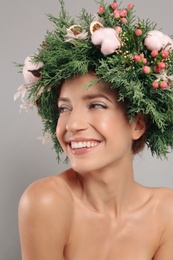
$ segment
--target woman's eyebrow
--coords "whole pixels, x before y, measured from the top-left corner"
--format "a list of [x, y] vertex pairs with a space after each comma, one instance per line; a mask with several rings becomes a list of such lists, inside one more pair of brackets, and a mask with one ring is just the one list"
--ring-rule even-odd
[[59, 97], [57, 101], [57, 103], [61, 101], [65, 102], [69, 102], [70, 101], [69, 98], [63, 97]]
[[113, 102], [112, 101], [108, 96], [101, 93], [96, 93], [98, 94], [87, 94], [82, 97], [84, 100], [89, 100], [97, 98], [101, 98], [99, 97], [107, 99], [109, 102]]
[[[112, 101], [108, 96], [101, 93], [97, 93], [95, 94], [87, 94], [82, 96], [82, 99], [85, 100], [91, 100], [97, 98], [104, 98], [110, 102], [112, 102]], [[57, 101], [57, 103], [61, 101], [64, 102], [70, 102], [70, 99], [66, 97], [62, 97], [60, 96]]]

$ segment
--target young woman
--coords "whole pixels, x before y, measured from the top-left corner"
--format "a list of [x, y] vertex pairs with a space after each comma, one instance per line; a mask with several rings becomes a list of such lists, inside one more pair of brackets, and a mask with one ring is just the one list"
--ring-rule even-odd
[[[27, 83], [18, 90], [17, 95], [23, 95], [23, 91], [30, 90], [29, 101], [37, 105], [39, 114], [42, 116], [46, 131], [50, 134], [58, 154], [63, 150], [70, 162], [71, 168], [63, 173], [37, 181], [30, 185], [21, 198], [19, 206], [19, 227], [23, 260], [93, 260], [97, 259], [106, 260], [139, 260], [173, 260], [173, 191], [165, 188], [150, 188], [144, 187], [135, 182], [133, 175], [133, 158], [135, 154], [141, 151], [146, 143], [153, 153], [159, 156], [165, 156], [169, 148], [173, 149], [173, 117], [172, 68], [173, 58], [172, 49], [173, 43], [169, 37], [158, 31], [149, 30], [148, 23], [140, 22], [136, 25], [131, 24], [132, 4], [125, 9], [119, 9], [116, 2], [108, 6], [106, 4], [99, 7], [99, 15], [102, 19], [102, 23], [98, 20], [93, 20], [83, 12], [81, 25], [74, 25], [67, 15], [61, 0], [62, 9], [59, 20], [51, 17], [58, 28], [52, 34], [48, 34], [39, 51], [33, 58], [27, 58], [23, 71]], [[91, 19], [90, 34], [85, 29], [90, 18]], [[161, 47], [156, 46], [156, 42], [160, 43]]]

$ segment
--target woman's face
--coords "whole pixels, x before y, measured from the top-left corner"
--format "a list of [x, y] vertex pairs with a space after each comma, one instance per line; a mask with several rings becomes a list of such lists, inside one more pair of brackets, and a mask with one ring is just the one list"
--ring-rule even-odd
[[83, 76], [76, 76], [63, 83], [58, 101], [58, 105], [60, 113], [59, 119], [57, 124], [56, 135], [65, 153], [69, 159], [73, 169], [78, 172], [95, 171], [105, 167], [109, 167], [121, 162], [124, 163], [126, 159], [132, 158], [131, 145], [134, 138], [135, 128], [135, 123], [128, 124], [122, 104], [118, 102], [116, 92], [108, 87], [103, 87], [103, 83], [99, 82], [86, 89], [85, 85], [89, 83], [97, 77], [94, 74], [90, 73]]

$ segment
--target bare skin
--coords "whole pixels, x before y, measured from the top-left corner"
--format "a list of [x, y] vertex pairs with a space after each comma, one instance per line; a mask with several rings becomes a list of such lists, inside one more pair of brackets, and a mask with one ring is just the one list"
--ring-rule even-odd
[[107, 260], [173, 260], [173, 191], [165, 188], [149, 188], [141, 186], [134, 181], [133, 174], [131, 143], [142, 135], [145, 130], [145, 126], [140, 117], [136, 117], [132, 123], [128, 123], [121, 105], [118, 104], [111, 90], [103, 91], [98, 83], [85, 92], [82, 87], [95, 76], [92, 75], [81, 77], [77, 77], [63, 84], [58, 104], [61, 114], [57, 126], [57, 137], [70, 160], [72, 168], [58, 175], [35, 182], [27, 189], [20, 200], [19, 211], [19, 227], [23, 260]]

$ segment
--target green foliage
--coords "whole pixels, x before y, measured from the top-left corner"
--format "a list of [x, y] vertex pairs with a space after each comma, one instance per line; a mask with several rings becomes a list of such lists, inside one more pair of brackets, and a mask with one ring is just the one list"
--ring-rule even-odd
[[[122, 31], [119, 35], [123, 43], [121, 49], [110, 55], [104, 56], [98, 48], [91, 43], [90, 24], [93, 20], [93, 16], [89, 14], [83, 9], [76, 22], [69, 15], [65, 9], [63, 0], [59, 0], [61, 6], [61, 10], [58, 19], [50, 14], [48, 16], [49, 20], [54, 23], [54, 28], [53, 32], [47, 32], [44, 40], [33, 58], [35, 62], [43, 61], [44, 65], [41, 72], [41, 79], [30, 90], [29, 97], [33, 102], [37, 101], [38, 105], [38, 114], [42, 117], [44, 126], [44, 132], [48, 132], [51, 134], [55, 149], [59, 160], [62, 149], [57, 139], [55, 134], [58, 117], [57, 102], [59, 88], [62, 82], [74, 75], [79, 74], [83, 75], [90, 70], [94, 71], [98, 75], [98, 80], [101, 79], [111, 83], [111, 88], [116, 89], [119, 94], [119, 100], [126, 101], [129, 120], [131, 121], [137, 113], [142, 113], [149, 116], [150, 120], [146, 136], [146, 144], [151, 150], [152, 154], [161, 157], [165, 157], [168, 152], [173, 148], [173, 93], [171, 89], [154, 89], [151, 84], [156, 78], [153, 73], [153, 69], [154, 63], [160, 60], [155, 61], [144, 45], [144, 39], [149, 31], [155, 29], [156, 25], [148, 20], [144, 21], [136, 17], [132, 9], [128, 10], [127, 23], [122, 25], [119, 20], [114, 18], [113, 13], [113, 9], [102, 0], [97, 3], [105, 8], [105, 12], [100, 16], [104, 21], [104, 26], [114, 28], [117, 26], [122, 26]], [[67, 42], [66, 34], [69, 27], [76, 24], [80, 25], [83, 31], [85, 30], [89, 33], [87, 39], [80, 39], [74, 38], [72, 42]], [[147, 74], [143, 73], [142, 68], [145, 64], [135, 62], [133, 58], [134, 54], [143, 55], [147, 58], [147, 65], [151, 67], [151, 73]], [[173, 55], [171, 51], [171, 55], [167, 61], [167, 75], [173, 75]], [[138, 37], [135, 34], [135, 28], [142, 29], [142, 35]], [[39, 97], [38, 92], [43, 85], [45, 87], [43, 92]], [[95, 81], [85, 87], [90, 87]]]

